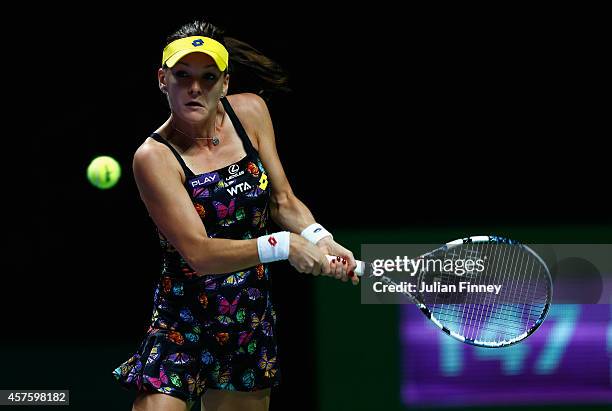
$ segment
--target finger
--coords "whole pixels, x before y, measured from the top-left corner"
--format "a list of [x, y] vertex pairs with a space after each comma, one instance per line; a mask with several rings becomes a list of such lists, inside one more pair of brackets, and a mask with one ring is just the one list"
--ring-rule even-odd
[[348, 281], [347, 273], [348, 261], [346, 257], [340, 256], [336, 256], [335, 258], [333, 257], [330, 258], [329, 261], [331, 267], [329, 276], [345, 281]]
[[326, 257], [323, 257], [322, 261], [319, 261], [318, 264], [320, 272], [324, 275], [330, 275], [331, 271], [331, 264], [327, 261]]
[[333, 260], [333, 270], [331, 274], [334, 278], [339, 279], [342, 277], [342, 266], [341, 262], [338, 261], [338, 259], [334, 259], [336, 260]]
[[336, 274], [338, 267], [338, 263], [337, 265], [336, 259], [333, 259], [329, 262], [330, 266], [330, 274], [331, 276], [335, 276], [335, 272]]
[[347, 257], [348, 263], [348, 270], [350, 271], [354, 271], [357, 267], [356, 259], [355, 259], [353, 254], [351, 253], [349, 253]]
[[344, 272], [344, 266], [342, 263], [342, 258], [340, 258], [340, 262], [337, 262], [336, 265], [336, 269], [334, 272], [334, 277], [338, 280], [340, 280], [344, 275], [343, 270]]
[[341, 279], [343, 277], [343, 273], [344, 267], [341, 263], [336, 263], [336, 268], [334, 273], [334, 277], [337, 279]]
[[335, 274], [336, 274], [334, 278], [342, 280], [344, 282], [348, 281], [348, 279], [346, 269], [346, 265], [340, 263], [338, 264], [337, 265], [337, 270]]
[[359, 276], [358, 276], [353, 272], [355, 271], [349, 271], [347, 275], [351, 280], [353, 285], [358, 285], [360, 280], [359, 281]]
[[308, 271], [311, 274], [315, 276], [319, 276], [320, 274], [320, 267], [318, 264], [314, 263], [310, 268]]
[[348, 279], [347, 272], [348, 274], [348, 262], [347, 258], [343, 256], [342, 259], [342, 266], [341, 277], [340, 277], [343, 281], [347, 281]]
[[342, 266], [340, 257], [335, 258], [331, 260], [331, 265], [330, 276], [339, 279], [341, 274], [341, 270]]

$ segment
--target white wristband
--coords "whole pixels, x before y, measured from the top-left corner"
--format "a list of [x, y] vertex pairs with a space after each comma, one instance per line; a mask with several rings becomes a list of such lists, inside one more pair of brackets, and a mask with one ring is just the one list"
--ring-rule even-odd
[[311, 243], [315, 244], [321, 239], [325, 237], [330, 236], [333, 238], [332, 234], [326, 230], [323, 226], [317, 223], [313, 223], [307, 227], [301, 232], [301, 236], [307, 239]]
[[278, 232], [268, 235], [258, 237], [257, 242], [259, 258], [261, 263], [265, 263], [287, 259], [289, 255], [290, 245], [290, 232], [286, 231]]

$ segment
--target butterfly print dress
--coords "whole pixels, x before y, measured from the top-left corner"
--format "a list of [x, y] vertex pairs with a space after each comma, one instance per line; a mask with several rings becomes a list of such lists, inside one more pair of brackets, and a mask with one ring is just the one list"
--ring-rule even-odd
[[[151, 324], [137, 352], [112, 372], [122, 386], [143, 391], [167, 393], [187, 401], [195, 401], [207, 387], [226, 390], [251, 391], [276, 386], [279, 382], [280, 376], [277, 358], [275, 327], [276, 316], [270, 297], [270, 280], [266, 263], [240, 271], [219, 275], [198, 276], [166, 239], [159, 232], [163, 256], [163, 264], [159, 281], [154, 292], [154, 303]], [[183, 168], [186, 176], [185, 186], [210, 238], [249, 239], [268, 234], [270, 183], [258, 155], [227, 99], [221, 100], [245, 148], [246, 156], [238, 162], [214, 171], [196, 175], [188, 168], [176, 150], [155, 132], [152, 137], [170, 148]]]

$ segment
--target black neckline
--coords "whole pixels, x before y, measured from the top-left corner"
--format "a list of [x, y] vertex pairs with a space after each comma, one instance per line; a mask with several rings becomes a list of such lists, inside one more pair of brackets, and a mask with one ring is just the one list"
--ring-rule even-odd
[[154, 132], [150, 135], [155, 140], [168, 146], [179, 162], [186, 176], [186, 179], [200, 176], [205, 174], [217, 172], [234, 164], [239, 163], [250, 157], [257, 158], [257, 152], [253, 146], [247, 133], [226, 97], [220, 99], [229, 118], [241, 141], [246, 154], [241, 159], [214, 170], [196, 174], [187, 166], [183, 158], [173, 146], [164, 138], [159, 133]]

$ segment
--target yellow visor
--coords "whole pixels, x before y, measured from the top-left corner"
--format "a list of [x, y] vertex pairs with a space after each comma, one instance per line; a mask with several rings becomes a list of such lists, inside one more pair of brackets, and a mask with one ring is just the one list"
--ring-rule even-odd
[[229, 54], [226, 48], [220, 43], [212, 38], [201, 36], [191, 36], [173, 41], [164, 48], [162, 60], [162, 67], [165, 63], [168, 67], [173, 67], [181, 58], [188, 54], [195, 52], [201, 52], [207, 54], [212, 57], [218, 67], [221, 71], [225, 71], [228, 65]]

